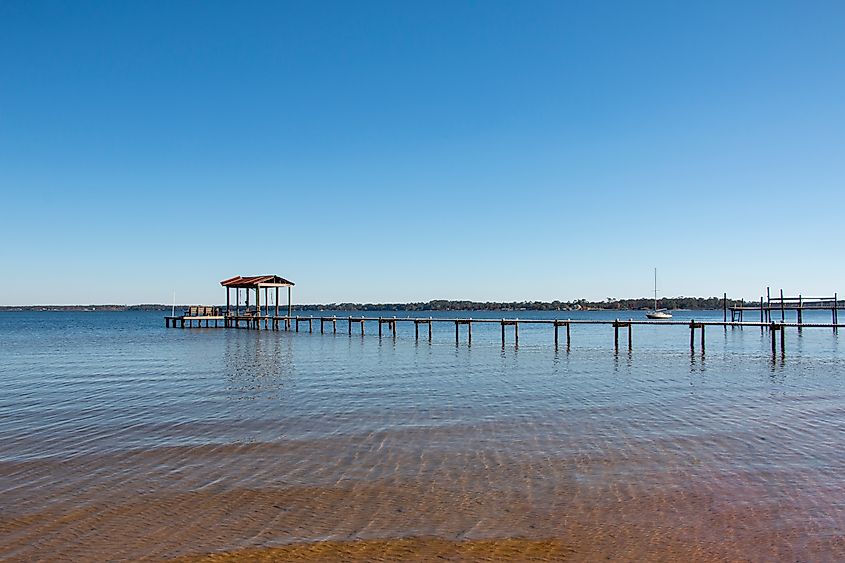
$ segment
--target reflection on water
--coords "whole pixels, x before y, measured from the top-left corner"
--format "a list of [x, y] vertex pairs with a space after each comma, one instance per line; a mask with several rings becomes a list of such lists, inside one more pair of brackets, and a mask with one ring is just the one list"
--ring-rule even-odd
[[769, 333], [752, 329], [708, 330], [707, 351], [689, 350], [689, 328], [637, 326], [632, 349], [614, 347], [612, 327], [573, 326], [571, 347], [554, 348], [550, 327], [520, 327], [520, 346], [501, 346], [499, 325], [473, 325], [473, 346], [454, 342], [454, 324], [435, 325], [433, 341], [414, 339], [413, 326], [397, 325], [397, 337], [368, 328], [366, 335], [204, 329], [164, 330], [158, 314], [0, 315], [0, 558], [118, 559], [155, 558], [319, 540], [438, 538], [442, 540], [524, 538], [565, 543], [567, 551], [586, 558], [652, 559], [659, 555], [703, 559], [842, 559], [845, 555], [845, 377], [845, 355], [835, 334], [821, 330], [788, 331], [786, 353], [771, 354]]
[[280, 399], [286, 384], [290, 384], [294, 368], [293, 363], [294, 358], [291, 348], [291, 340], [278, 338], [270, 333], [245, 333], [239, 330], [225, 331], [225, 353], [222, 358], [223, 373], [229, 382], [229, 388], [232, 400]]

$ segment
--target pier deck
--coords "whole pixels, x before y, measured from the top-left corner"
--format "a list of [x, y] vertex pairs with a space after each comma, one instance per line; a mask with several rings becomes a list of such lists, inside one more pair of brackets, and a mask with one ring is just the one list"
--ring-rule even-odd
[[[472, 325], [477, 323], [488, 324], [500, 324], [502, 346], [506, 344], [506, 327], [512, 327], [514, 344], [519, 345], [519, 325], [545, 325], [553, 328], [554, 346], [559, 347], [559, 328], [565, 328], [566, 348], [571, 346], [571, 326], [586, 325], [612, 326], [614, 330], [614, 349], [619, 349], [619, 329], [626, 329], [628, 349], [633, 347], [632, 330], [634, 326], [684, 326], [690, 329], [690, 349], [695, 350], [696, 330], [699, 334], [702, 354], [705, 346], [705, 327], [739, 328], [752, 327], [771, 331], [772, 351], [776, 351], [777, 335], [779, 335], [781, 353], [785, 348], [785, 329], [832, 329], [845, 328], [845, 324], [831, 323], [721, 321], [614, 319], [579, 319], [459, 318], [411, 317], [324, 316], [231, 315], [211, 317], [165, 316], [166, 327], [181, 328], [202, 327], [205, 320], [205, 327], [221, 327], [218, 321], [223, 321], [222, 327], [261, 330], [292, 330], [300, 333], [300, 326], [307, 326], [308, 332], [314, 332], [314, 324], [319, 323], [321, 333], [325, 333], [325, 324], [331, 324], [333, 334], [337, 332], [337, 322], [345, 322], [350, 336], [355, 332], [365, 336], [367, 324], [377, 323], [378, 337], [383, 338], [383, 327], [387, 326], [393, 338], [397, 337], [397, 323], [414, 323], [415, 340], [419, 340], [419, 325], [428, 325], [428, 341], [432, 340], [432, 323], [454, 323], [456, 344], [460, 343], [461, 325], [466, 326], [467, 343], [472, 344]], [[354, 326], [358, 326], [357, 331], [353, 331]]]
[[[295, 283], [277, 275], [237, 276], [219, 282], [226, 290], [226, 308], [191, 306], [184, 315], [165, 316], [165, 326], [175, 328], [212, 327], [299, 331], [301, 326], [307, 326], [309, 332], [313, 332], [315, 321], [319, 321], [320, 333], [325, 333], [327, 324], [331, 325], [332, 333], [337, 334], [337, 321], [346, 322], [348, 335], [353, 335], [353, 326], [358, 326], [358, 334], [365, 335], [367, 324], [377, 323], [378, 337], [383, 338], [385, 326], [395, 339], [398, 323], [413, 323], [415, 340], [420, 338], [420, 324], [428, 327], [428, 341], [433, 339], [432, 324], [437, 323], [454, 323], [455, 344], [461, 341], [461, 326], [465, 327], [467, 344], [472, 344], [472, 325], [478, 323], [501, 324], [501, 345], [505, 346], [508, 326], [512, 328], [514, 346], [519, 346], [519, 325], [546, 325], [552, 327], [554, 346], [559, 347], [559, 329], [564, 328], [567, 350], [571, 345], [573, 325], [608, 325], [613, 327], [614, 349], [619, 350], [619, 329], [626, 329], [628, 349], [633, 347], [633, 328], [640, 325], [665, 326], [687, 326], [690, 331], [690, 348], [695, 351], [696, 331], [700, 334], [700, 351], [704, 353], [706, 327], [742, 328], [753, 327], [771, 331], [772, 353], [777, 349], [776, 335], [780, 335], [780, 348], [783, 353], [785, 346], [785, 328], [827, 328], [836, 331], [845, 325], [838, 324], [838, 310], [845, 307], [836, 294], [832, 297], [784, 297], [782, 289], [779, 297], [772, 298], [768, 287], [766, 302], [761, 296], [759, 307], [748, 307], [742, 299], [730, 306], [726, 292], [723, 299], [723, 321], [634, 320], [572, 319], [467, 318], [335, 316], [294, 316], [292, 312], [291, 289]], [[831, 310], [831, 323], [804, 323], [802, 313], [806, 310], [827, 310]], [[287, 289], [287, 315], [279, 315], [279, 291], [282, 287]], [[745, 322], [742, 317], [745, 311], [760, 311], [760, 322]], [[785, 319], [786, 310], [797, 310], [797, 323], [788, 323]], [[771, 319], [771, 311], [780, 310], [782, 319], [777, 323]], [[250, 306], [250, 296], [254, 294], [254, 306]], [[241, 310], [241, 290], [245, 292]], [[236, 298], [232, 304], [232, 289]], [[728, 322], [728, 310], [732, 318]], [[264, 292], [263, 309], [261, 296]]]

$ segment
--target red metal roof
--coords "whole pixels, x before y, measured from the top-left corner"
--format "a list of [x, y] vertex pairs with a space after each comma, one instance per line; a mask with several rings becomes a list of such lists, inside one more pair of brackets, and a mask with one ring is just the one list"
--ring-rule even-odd
[[282, 277], [274, 275], [264, 275], [262, 276], [237, 276], [221, 281], [221, 285], [225, 287], [246, 288], [254, 288], [260, 285], [273, 286], [294, 286], [294, 283]]

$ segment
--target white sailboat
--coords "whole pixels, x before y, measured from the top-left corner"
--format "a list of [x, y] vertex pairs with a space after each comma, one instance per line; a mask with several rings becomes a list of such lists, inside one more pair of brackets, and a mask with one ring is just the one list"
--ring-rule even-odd
[[658, 309], [657, 306], [657, 271], [655, 267], [654, 274], [654, 309], [646, 314], [647, 318], [651, 319], [662, 320], [671, 319], [672, 315], [667, 311]]

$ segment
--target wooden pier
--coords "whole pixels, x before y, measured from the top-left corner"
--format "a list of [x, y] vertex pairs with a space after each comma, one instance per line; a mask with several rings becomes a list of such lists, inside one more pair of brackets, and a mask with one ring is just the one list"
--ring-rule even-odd
[[771, 296], [770, 288], [766, 287], [766, 297], [760, 296], [759, 305], [747, 305], [741, 300], [739, 304], [727, 306], [727, 299], [725, 295], [725, 310], [730, 312], [732, 321], [743, 322], [745, 313], [759, 314], [759, 323], [771, 323], [773, 317], [779, 314], [781, 322], [785, 322], [786, 312], [795, 312], [797, 320], [797, 325], [804, 327], [803, 317], [805, 311], [831, 311], [831, 324], [838, 325], [838, 311], [845, 308], [845, 300], [840, 301], [837, 293], [829, 297], [809, 297], [800, 295], [796, 296], [784, 296], [782, 288], [777, 296]]
[[[845, 328], [845, 324], [823, 323], [772, 322], [706, 321], [639, 320], [541, 319], [511, 319], [380, 317], [354, 316], [343, 317], [333, 316], [245, 316], [202, 317], [166, 316], [165, 321], [167, 327], [181, 328], [202, 327], [204, 321], [206, 327], [222, 327], [258, 330], [293, 330], [299, 333], [302, 327], [307, 327], [308, 332], [313, 332], [314, 324], [319, 323], [320, 333], [324, 335], [326, 325], [331, 326], [332, 333], [336, 335], [338, 322], [346, 322], [348, 335], [358, 334], [365, 337], [367, 325], [376, 325], [378, 338], [383, 338], [387, 329], [391, 338], [397, 338], [397, 324], [402, 323], [414, 324], [414, 340], [420, 341], [420, 324], [428, 327], [427, 341], [431, 342], [433, 335], [432, 326], [435, 322], [454, 325], [455, 343], [460, 344], [461, 333], [465, 331], [467, 344], [472, 345], [472, 328], [474, 324], [499, 324], [501, 328], [501, 343], [504, 348], [507, 341], [507, 327], [513, 327], [513, 345], [519, 347], [519, 325], [536, 325], [549, 326], [553, 345], [556, 350], [560, 345], [559, 328], [565, 327], [565, 344], [567, 351], [572, 346], [572, 326], [601, 325], [613, 327], [613, 348], [618, 351], [620, 344], [620, 328], [626, 331], [628, 350], [633, 349], [633, 327], [638, 326], [683, 326], [689, 329], [689, 345], [691, 350], [696, 350], [696, 342], [699, 342], [700, 352], [704, 353], [706, 340], [705, 327], [737, 328], [757, 327], [771, 332], [773, 353], [778, 347], [782, 353], [785, 349], [785, 330], [791, 328], [800, 329], [819, 328], [834, 329]], [[209, 320], [215, 321], [214, 325], [208, 325]], [[218, 325], [217, 321], [227, 321]]]
[[[572, 327], [582, 325], [606, 325], [612, 327], [614, 350], [619, 351], [619, 329], [626, 330], [628, 350], [633, 349], [633, 327], [638, 326], [683, 326], [688, 327], [690, 351], [696, 351], [696, 330], [699, 337], [701, 354], [705, 351], [705, 327], [737, 328], [754, 327], [770, 331], [772, 352], [785, 352], [785, 329], [826, 328], [835, 331], [845, 326], [838, 323], [838, 309], [845, 308], [835, 295], [829, 298], [784, 297], [782, 291], [779, 297], [760, 300], [760, 307], [748, 307], [741, 304], [729, 306], [726, 294], [723, 303], [724, 321], [623, 320], [559, 319], [529, 319], [382, 317], [292, 316], [291, 294], [292, 282], [278, 276], [236, 276], [220, 283], [227, 288], [227, 300], [225, 312], [218, 307], [190, 307], [185, 314], [165, 316], [165, 326], [169, 328], [211, 327], [297, 331], [306, 325], [309, 333], [313, 333], [315, 322], [319, 322], [320, 333], [325, 334], [327, 325], [331, 326], [332, 334], [336, 334], [338, 321], [346, 323], [349, 337], [356, 331], [364, 337], [367, 324], [376, 324], [378, 337], [383, 339], [386, 327], [393, 339], [397, 338], [397, 323], [413, 323], [415, 342], [420, 340], [420, 324], [428, 328], [427, 341], [433, 341], [433, 323], [453, 323], [456, 346], [461, 342], [461, 326], [465, 327], [467, 345], [472, 345], [473, 324], [499, 324], [501, 329], [501, 345], [505, 347], [507, 327], [513, 327], [513, 345], [519, 347], [519, 325], [542, 325], [551, 327], [554, 349], [560, 346], [559, 330], [565, 328], [566, 350], [570, 349], [572, 341]], [[803, 310], [832, 310], [832, 323], [803, 323]], [[279, 315], [279, 290], [282, 286], [288, 288], [287, 315]], [[760, 312], [760, 321], [745, 322], [741, 317], [745, 311]], [[797, 322], [785, 322], [785, 311], [798, 311]], [[773, 311], [781, 311], [780, 322], [771, 319]], [[271, 313], [269, 289], [275, 290]], [[254, 307], [250, 305], [250, 291], [255, 291]], [[261, 305], [261, 292], [263, 288], [265, 298], [263, 311]], [[245, 290], [243, 310], [239, 292]], [[231, 289], [235, 289], [235, 302], [231, 301]], [[727, 312], [731, 311], [731, 320], [727, 320]]]

